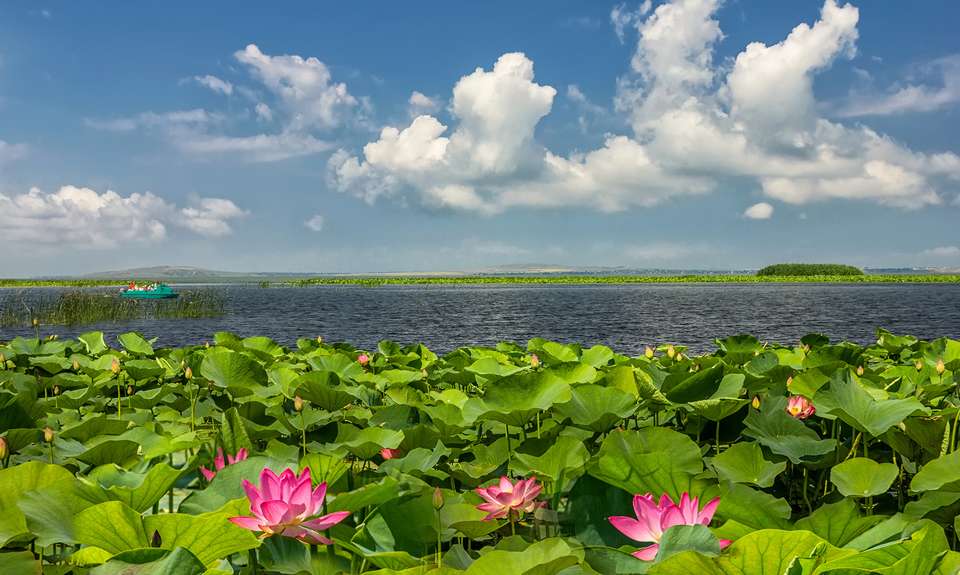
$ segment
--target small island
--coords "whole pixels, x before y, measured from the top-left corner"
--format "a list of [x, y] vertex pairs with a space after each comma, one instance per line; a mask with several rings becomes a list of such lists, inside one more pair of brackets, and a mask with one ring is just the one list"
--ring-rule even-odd
[[756, 276], [778, 277], [789, 276], [793, 277], [804, 276], [861, 276], [865, 275], [864, 271], [854, 266], [841, 264], [788, 263], [781, 263], [767, 266], [757, 271]]

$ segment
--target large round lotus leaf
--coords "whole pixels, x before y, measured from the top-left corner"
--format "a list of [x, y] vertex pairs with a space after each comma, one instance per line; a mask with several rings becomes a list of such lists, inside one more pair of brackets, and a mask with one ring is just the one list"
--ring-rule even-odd
[[899, 468], [891, 463], [879, 463], [871, 459], [859, 457], [848, 460], [836, 466], [831, 469], [831, 480], [843, 496], [854, 497], [869, 497], [879, 495], [888, 491], [899, 472]]
[[483, 398], [483, 403], [487, 411], [484, 418], [500, 421], [509, 425], [522, 426], [538, 412], [546, 410], [555, 404], [569, 401], [571, 397], [570, 385], [549, 371], [521, 373], [498, 381], [487, 388]]
[[657, 495], [665, 493], [678, 500], [682, 493], [690, 491], [694, 476], [704, 470], [699, 448], [688, 436], [667, 428], [652, 427], [638, 430], [614, 430], [604, 440], [589, 472], [594, 477], [634, 494], [652, 493]]
[[125, 350], [132, 354], [137, 355], [150, 356], [154, 355], [154, 349], [151, 343], [144, 338], [139, 334], [135, 332], [131, 332], [118, 335], [118, 340]]
[[765, 459], [762, 450], [758, 444], [751, 442], [743, 442], [734, 444], [710, 460], [710, 464], [717, 472], [721, 479], [737, 483], [748, 483], [766, 488], [772, 486], [776, 477], [786, 469], [786, 462], [773, 463]]
[[556, 412], [565, 417], [569, 417], [575, 424], [587, 427], [597, 432], [603, 432], [609, 430], [619, 421], [631, 415], [636, 407], [636, 400], [628, 394], [614, 387], [606, 387], [592, 384], [576, 386], [572, 389], [570, 401], [555, 406]]
[[245, 355], [228, 349], [210, 349], [204, 356], [201, 366], [201, 375], [220, 387], [233, 390], [244, 389], [250, 389], [265, 385], [267, 380], [265, 370], [256, 360]]
[[759, 443], [773, 452], [786, 457], [796, 464], [800, 464], [804, 458], [815, 458], [829, 453], [835, 449], [836, 441], [832, 439], [823, 439], [803, 422], [786, 414], [787, 397], [766, 397], [762, 398], [760, 410], [752, 409], [744, 420], [746, 428], [744, 435], [756, 439]]

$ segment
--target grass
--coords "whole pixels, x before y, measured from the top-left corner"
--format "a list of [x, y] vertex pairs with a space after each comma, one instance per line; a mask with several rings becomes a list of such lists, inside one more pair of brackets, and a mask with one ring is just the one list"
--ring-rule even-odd
[[741, 284], [776, 283], [960, 283], [960, 275], [910, 274], [861, 275], [857, 276], [835, 275], [759, 276], [755, 275], [714, 274], [709, 275], [656, 276], [652, 275], [601, 275], [499, 276], [462, 276], [440, 277], [404, 276], [361, 277], [323, 277], [292, 281], [290, 284], [298, 286], [327, 285], [355, 285], [373, 287], [385, 285], [408, 285], [545, 284], [570, 285], [583, 284], [661, 284], [684, 283], [722, 283]]
[[183, 319], [215, 317], [224, 314], [225, 300], [221, 292], [211, 289], [201, 289], [182, 292], [179, 298], [171, 300], [133, 300], [121, 298], [116, 294], [76, 289], [56, 294], [31, 297], [21, 291], [0, 299], [0, 327], [19, 327], [30, 326], [35, 320], [44, 325], [73, 325], [125, 321], [148, 318], [161, 319]]
[[783, 263], [767, 266], [757, 271], [757, 276], [824, 276], [828, 275], [847, 276], [854, 276], [865, 275], [862, 270], [854, 266], [837, 264], [818, 264], [796, 263]]

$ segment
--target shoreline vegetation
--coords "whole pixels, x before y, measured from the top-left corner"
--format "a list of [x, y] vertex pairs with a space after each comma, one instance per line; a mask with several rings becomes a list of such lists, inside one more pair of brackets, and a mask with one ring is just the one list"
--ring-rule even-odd
[[[407, 285], [489, 285], [493, 284], [540, 285], [643, 284], [723, 283], [734, 284], [783, 283], [818, 283], [897, 284], [906, 283], [945, 284], [960, 283], [960, 274], [941, 274], [933, 273], [840, 275], [836, 274], [792, 275], [762, 275], [717, 273], [711, 274], [668, 275], [604, 275], [582, 274], [530, 275], [348, 275], [327, 276], [301, 279], [283, 279], [271, 280], [234, 278], [201, 280], [192, 278], [186, 281], [168, 278], [141, 278], [145, 280], [153, 279], [175, 285], [208, 284], [249, 284], [264, 287], [354, 286]], [[128, 278], [112, 279], [0, 279], [0, 288], [37, 288], [42, 287], [63, 288], [67, 287], [86, 288], [121, 286], [129, 282]]]
[[39, 332], [0, 343], [0, 466], [2, 573], [64, 572], [63, 565], [77, 573], [225, 573], [477, 574], [644, 573], [651, 575], [722, 575], [733, 565], [742, 575], [855, 573], [954, 575], [959, 566], [957, 506], [960, 477], [960, 341], [944, 338], [928, 341], [879, 329], [874, 343], [863, 346], [811, 334], [792, 342], [764, 342], [748, 334], [715, 339], [715, 351], [696, 356], [680, 345], [654, 344], [632, 357], [613, 349], [540, 339], [459, 348], [442, 356], [421, 345], [382, 341], [372, 350], [306, 337], [287, 347], [265, 337], [243, 337], [220, 331], [208, 343], [168, 349], [133, 331], [109, 338], [97, 331], [62, 339]]

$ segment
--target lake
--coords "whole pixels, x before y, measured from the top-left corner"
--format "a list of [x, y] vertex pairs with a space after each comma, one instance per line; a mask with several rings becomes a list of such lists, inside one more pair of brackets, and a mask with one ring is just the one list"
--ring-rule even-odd
[[[883, 284], [635, 284], [631, 285], [486, 285], [383, 286], [379, 287], [332, 286], [263, 288], [247, 285], [218, 286], [227, 296], [227, 315], [211, 319], [144, 320], [82, 326], [43, 326], [42, 333], [70, 337], [91, 330], [102, 330], [110, 336], [133, 330], [158, 339], [157, 346], [178, 346], [208, 342], [216, 331], [230, 331], [242, 336], [265, 335], [285, 345], [294, 345], [297, 338], [322, 336], [328, 341], [345, 341], [368, 349], [384, 338], [403, 343], [422, 342], [439, 353], [467, 345], [490, 345], [502, 340], [521, 342], [537, 337], [588, 345], [603, 344], [625, 354], [640, 354], [645, 346], [666, 343], [688, 345], [694, 353], [714, 350], [713, 339], [746, 332], [766, 341], [791, 344], [807, 333], [820, 331], [835, 341], [873, 342], [878, 327], [927, 339], [944, 336], [960, 339], [960, 285]], [[32, 328], [0, 328], [0, 341], [33, 334]]]

